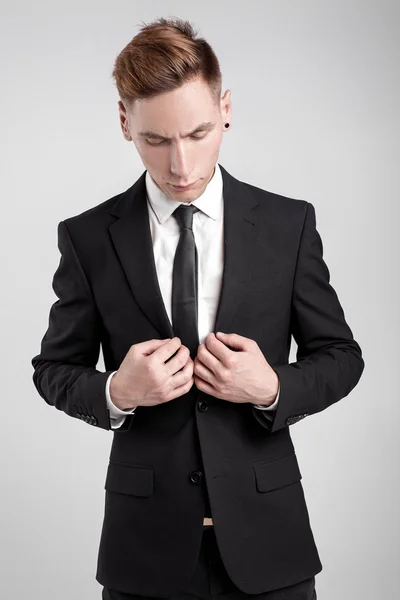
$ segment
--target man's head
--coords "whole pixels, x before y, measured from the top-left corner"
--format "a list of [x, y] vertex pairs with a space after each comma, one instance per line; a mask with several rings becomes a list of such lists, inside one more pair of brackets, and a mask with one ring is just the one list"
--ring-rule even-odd
[[[122, 51], [116, 59], [113, 75], [121, 99], [118, 103], [121, 128], [126, 140], [133, 141], [145, 167], [159, 187], [171, 198], [189, 203], [201, 195], [213, 175], [226, 123], [231, 123], [230, 89], [221, 97], [221, 74], [218, 61], [212, 49], [204, 39], [196, 39], [196, 34], [189, 22], [174, 18], [167, 19], [161, 18], [142, 29]], [[184, 186], [194, 184], [192, 189], [184, 191], [175, 190], [173, 186]]]

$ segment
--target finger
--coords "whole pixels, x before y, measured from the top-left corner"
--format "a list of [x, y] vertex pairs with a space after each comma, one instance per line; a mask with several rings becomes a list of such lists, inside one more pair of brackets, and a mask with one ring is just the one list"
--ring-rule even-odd
[[175, 372], [172, 376], [173, 385], [175, 389], [183, 385], [185, 385], [188, 380], [193, 374], [193, 365], [191, 361], [187, 361], [186, 365], [182, 369]]
[[173, 398], [170, 399], [173, 399], [178, 398], [183, 395], [189, 392], [192, 387], [194, 384], [193, 380], [192, 382], [188, 381], [182, 385], [174, 389]]
[[228, 348], [225, 344], [213, 335], [209, 336], [205, 339], [205, 345], [207, 349], [211, 354], [215, 357], [228, 369], [228, 360], [231, 358], [233, 351]]
[[215, 375], [217, 374], [217, 370], [219, 369], [221, 365], [220, 360], [211, 353], [207, 347], [204, 342], [199, 345], [196, 358], [196, 362], [198, 362], [204, 365]]
[[160, 363], [164, 363], [169, 358], [179, 349], [181, 345], [181, 341], [178, 337], [174, 337], [168, 341], [157, 348], [154, 352], [155, 355], [157, 355], [157, 359]]
[[193, 362], [190, 357], [189, 351], [187, 347], [183, 345], [181, 345], [175, 355], [166, 362], [165, 362], [164, 366], [168, 376], [174, 375], [176, 372], [180, 372], [185, 367], [187, 363], [191, 364]]
[[250, 339], [235, 333], [227, 333], [217, 332], [216, 339], [217, 339], [226, 345], [229, 346], [235, 350], [244, 351], [249, 350], [249, 345], [253, 340]]
[[165, 344], [171, 340], [165, 339], [167, 340], [151, 339], [153, 340], [148, 340], [141, 343], [135, 344], [135, 345], [141, 352], [144, 356], [147, 356], [152, 354], [161, 346]]
[[219, 397], [215, 388], [207, 382], [196, 376], [194, 376], [194, 382], [197, 388], [201, 391], [205, 393], [213, 396], [217, 398]]
[[211, 385], [213, 385], [215, 381], [215, 376], [213, 371], [211, 370], [201, 362], [197, 362], [194, 366], [194, 370], [193, 371], [196, 376], [207, 382]]

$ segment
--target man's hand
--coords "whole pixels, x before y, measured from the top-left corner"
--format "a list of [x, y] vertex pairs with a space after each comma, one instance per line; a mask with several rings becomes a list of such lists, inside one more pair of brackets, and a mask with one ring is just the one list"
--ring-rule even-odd
[[121, 410], [133, 408], [137, 406], [151, 406], [170, 401], [188, 392], [194, 383], [193, 376], [193, 362], [190, 356], [189, 349], [183, 345], [177, 336], [171, 339], [163, 340], [154, 339], [132, 345], [123, 360], [118, 370], [112, 377], [110, 383], [110, 394], [112, 402]]
[[221, 399], [239, 403], [246, 403], [261, 404], [267, 406], [274, 402], [279, 388], [279, 379], [276, 373], [270, 366], [264, 357], [257, 343], [253, 340], [237, 334], [223, 334], [217, 331], [217, 335], [210, 333], [205, 339], [204, 343], [200, 344], [194, 362], [193, 376], [195, 385], [200, 391]]

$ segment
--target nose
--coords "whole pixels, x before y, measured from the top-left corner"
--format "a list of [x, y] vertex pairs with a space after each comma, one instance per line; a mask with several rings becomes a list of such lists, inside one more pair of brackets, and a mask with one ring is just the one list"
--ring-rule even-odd
[[170, 171], [177, 185], [185, 185], [191, 183], [190, 176], [191, 170], [188, 159], [187, 153], [182, 142], [178, 142], [171, 145]]

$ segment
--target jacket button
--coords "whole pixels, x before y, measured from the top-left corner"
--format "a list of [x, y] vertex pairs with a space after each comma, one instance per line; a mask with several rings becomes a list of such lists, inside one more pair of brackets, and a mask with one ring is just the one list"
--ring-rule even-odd
[[201, 471], [195, 471], [191, 473], [190, 478], [191, 482], [196, 483], [196, 484], [199, 483], [203, 475]]
[[207, 410], [208, 408], [208, 402], [205, 400], [199, 400], [197, 404], [199, 411], [203, 412]]

